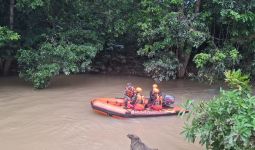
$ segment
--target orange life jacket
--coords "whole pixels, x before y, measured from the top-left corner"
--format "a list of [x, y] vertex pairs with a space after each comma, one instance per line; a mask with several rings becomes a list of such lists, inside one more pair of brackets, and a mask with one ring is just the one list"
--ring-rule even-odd
[[154, 105], [150, 107], [153, 111], [154, 110], [158, 111], [162, 110], [163, 107], [160, 105]]
[[143, 96], [139, 93], [137, 93], [136, 102], [138, 104], [143, 104], [144, 102], [144, 96]]
[[158, 94], [156, 94], [156, 99], [154, 103], [154, 105], [162, 105], [162, 101], [163, 97]]

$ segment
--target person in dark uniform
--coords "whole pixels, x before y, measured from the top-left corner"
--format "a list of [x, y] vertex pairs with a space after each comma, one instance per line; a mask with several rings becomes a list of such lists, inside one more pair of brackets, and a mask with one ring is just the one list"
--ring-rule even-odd
[[136, 91], [135, 93], [135, 88], [133, 87], [131, 83], [127, 83], [124, 94], [124, 101], [125, 105], [124, 103], [124, 108], [128, 108], [128, 102], [131, 101], [131, 104], [134, 100], [135, 102], [135, 95]]

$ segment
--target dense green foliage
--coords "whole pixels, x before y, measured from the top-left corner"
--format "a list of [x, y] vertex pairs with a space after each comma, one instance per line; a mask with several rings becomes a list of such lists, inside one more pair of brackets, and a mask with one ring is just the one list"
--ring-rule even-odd
[[154, 80], [158, 81], [169, 80], [169, 78], [171, 78], [175, 79], [176, 77], [176, 69], [178, 66], [178, 61], [174, 54], [170, 54], [167, 56], [163, 56], [159, 59], [152, 59], [144, 64], [145, 68], [145, 70]]
[[234, 70], [231, 71], [229, 70], [224, 73], [226, 78], [225, 80], [229, 85], [230, 88], [237, 89], [240, 91], [247, 92], [251, 92], [251, 86], [249, 85], [250, 81], [250, 76], [248, 75], [242, 74], [240, 69], [236, 71]]
[[[142, 7], [141, 20], [137, 23], [140, 28], [139, 40], [141, 47], [138, 52], [139, 55], [144, 55], [154, 59], [149, 60], [150, 64], [156, 62], [160, 63], [161, 62], [170, 67], [165, 67], [161, 74], [158, 71], [158, 66], [156, 65], [149, 66], [145, 62], [146, 71], [150, 70], [154, 72], [153, 79], [164, 79], [175, 78], [176, 76], [183, 77], [191, 54], [192, 48], [197, 48], [205, 41], [207, 36], [205, 33], [206, 31], [205, 24], [195, 19], [197, 14], [192, 12], [188, 14], [184, 12], [185, 3], [181, 0], [173, 1], [144, 1], [141, 3]], [[176, 59], [179, 61], [167, 61], [167, 57], [170, 59]], [[170, 72], [167, 74], [163, 72]], [[163, 78], [160, 76], [164, 76]]]
[[241, 57], [238, 51], [235, 48], [231, 50], [227, 49], [221, 50], [216, 50], [212, 52], [208, 53], [201, 53], [197, 54], [194, 58], [194, 61], [198, 69], [199, 69], [197, 77], [200, 80], [208, 81], [211, 83], [216, 79], [223, 79], [224, 77], [224, 72], [229, 69], [231, 69], [235, 67], [235, 65], [239, 64]]
[[0, 73], [3, 72], [3, 74], [7, 74], [8, 69], [10, 66], [10, 61], [12, 60], [12, 56], [15, 55], [16, 51], [15, 52], [15, 47], [11, 46], [15, 43], [14, 42], [20, 39], [20, 35], [17, 33], [10, 30], [6, 27], [1, 27], [0, 25]]
[[220, 95], [208, 102], [202, 102], [195, 106], [192, 110], [192, 115], [195, 118], [192, 118], [191, 124], [186, 124], [183, 133], [190, 142], [194, 142], [198, 138], [200, 139], [199, 143], [203, 145], [206, 144], [207, 149], [220, 150], [218, 149], [237, 150], [242, 150], [244, 149], [251, 150], [255, 148], [255, 113], [254, 109], [255, 105], [255, 97], [250, 95], [244, 96], [238, 91], [221, 91]]
[[0, 25], [0, 46], [4, 46], [5, 45], [9, 43], [7, 42], [19, 40], [20, 36], [20, 35], [12, 31], [5, 27], [1, 27]]
[[224, 77], [223, 73], [227, 70], [232, 69], [239, 66], [243, 67], [243, 71], [250, 72], [254, 66], [253, 62], [254, 58], [255, 45], [254, 40], [255, 36], [255, 1], [249, 0], [244, 2], [237, 0], [227, 0], [223, 1], [219, 0], [214, 0], [206, 2], [202, 6], [203, 8], [201, 14], [204, 18], [209, 29], [211, 37], [207, 43], [209, 44], [202, 53], [196, 55], [194, 59], [198, 68], [198, 75], [200, 79], [205, 79], [211, 82], [216, 79], [223, 79]]
[[249, 76], [241, 74], [240, 70], [236, 71], [230, 71], [226, 72], [226, 80], [233, 89], [234, 90], [227, 91], [221, 90], [220, 95], [208, 101], [197, 102], [199, 104], [195, 104], [190, 101], [187, 102], [187, 107], [191, 110], [188, 116], [188, 120], [185, 125], [183, 133], [187, 140], [194, 143], [197, 138], [199, 138], [199, 143], [206, 146], [207, 149], [220, 150], [218, 149], [235, 150], [241, 150], [245, 149], [250, 150], [255, 149], [255, 110], [254, 112], [255, 104], [255, 96], [251, 96], [249, 90]]
[[19, 51], [18, 56], [18, 60], [19, 64], [22, 69], [19, 75], [27, 80], [32, 82], [35, 88], [43, 88], [47, 86], [52, 77], [57, 75], [62, 71], [65, 75], [69, 75], [71, 73], [84, 72], [88, 67], [91, 62], [91, 59], [95, 57], [96, 53], [99, 48], [92, 45], [86, 45], [64, 44], [62, 43], [58, 45], [48, 43], [44, 43], [37, 51], [29, 50], [23, 50]]
[[[111, 65], [119, 66], [115, 63], [120, 63], [132, 66], [136, 65], [140, 72], [140, 67], [137, 63], [144, 64], [144, 73], [159, 81], [185, 77], [188, 73], [192, 72], [197, 79], [206, 80], [212, 82], [219, 79], [223, 80], [225, 70], [241, 67], [246, 72], [251, 72], [251, 76], [254, 77], [255, 57], [254, 53], [255, 47], [255, 1], [251, 0], [244, 1], [238, 0], [150, 0], [144, 0], [138, 1], [130, 0], [126, 1], [118, 0], [101, 0], [91, 1], [71, 0], [73, 1], [63, 0], [56, 1], [50, 0], [0, 0], [0, 22], [1, 30], [7, 33], [0, 34], [1, 49], [0, 58], [0, 73], [8, 73], [11, 68], [18, 68], [21, 76], [30, 81], [37, 87], [45, 87], [54, 75], [62, 73], [68, 74], [81, 72], [87, 70], [91, 67], [102, 68], [94, 65], [109, 66], [107, 70], [111, 71], [113, 67], [108, 65], [114, 60], [119, 60]], [[140, 60], [133, 64], [125, 60], [133, 57]], [[27, 53], [38, 57], [33, 59], [33, 64], [29, 63], [31, 57], [22, 57], [27, 55]], [[73, 55], [77, 56], [82, 53], [87, 56], [74, 60]], [[19, 42], [9, 42], [18, 39], [20, 34], [20, 38]], [[81, 63], [85, 64], [85, 68], [81, 69]], [[63, 57], [62, 53], [69, 55]], [[51, 50], [45, 49], [50, 46]], [[193, 69], [196, 64], [197, 70]], [[49, 71], [51, 67], [54, 71]], [[77, 49], [77, 53], [73, 48]]]

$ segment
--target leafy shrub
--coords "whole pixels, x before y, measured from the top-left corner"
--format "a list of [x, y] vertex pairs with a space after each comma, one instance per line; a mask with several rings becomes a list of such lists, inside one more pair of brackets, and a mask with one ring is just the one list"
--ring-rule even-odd
[[6, 27], [1, 27], [0, 25], [0, 47], [7, 43], [7, 42], [11, 41], [15, 41], [20, 39], [20, 35], [17, 33], [10, 30]]
[[236, 71], [235, 70], [231, 71], [232, 70], [227, 71], [224, 73], [226, 78], [225, 80], [229, 85], [232, 88], [237, 89], [241, 91], [245, 91], [250, 92], [251, 90], [251, 86], [250, 88], [249, 81], [250, 83], [249, 75], [243, 75], [240, 69]]
[[243, 75], [240, 70], [236, 71], [229, 71], [225, 73], [226, 79], [230, 86], [238, 89], [231, 90], [229, 91], [221, 90], [219, 96], [214, 98], [209, 101], [205, 101], [199, 102], [195, 104], [191, 101], [186, 102], [186, 108], [190, 110], [190, 112], [187, 116], [187, 120], [182, 133], [184, 134], [187, 140], [194, 143], [197, 138], [199, 139], [199, 143], [206, 146], [207, 149], [218, 150], [224, 149], [229, 150], [251, 150], [255, 149], [255, 96], [251, 96], [248, 90], [249, 88], [249, 79], [247, 75]]
[[235, 67], [238, 63], [239, 64], [241, 57], [240, 53], [234, 48], [225, 48], [225, 49], [213, 51], [211, 51], [208, 53], [200, 53], [196, 55], [195, 55], [194, 59], [193, 59], [198, 69], [198, 74], [197, 78], [200, 80], [205, 81], [209, 81], [209, 83], [213, 83], [215, 81], [224, 79], [224, 72]]
[[171, 57], [163, 56], [162, 58], [149, 60], [148, 62], [144, 63], [145, 68], [145, 72], [147, 72], [154, 80], [159, 81], [168, 80], [172, 78], [173, 79], [177, 78], [176, 77], [177, 69], [178, 65], [178, 61], [176, 57], [173, 54]]
[[20, 74], [20, 77], [24, 78], [28, 81], [31, 81], [35, 88], [40, 89], [47, 87], [51, 79], [55, 76], [59, 74], [60, 66], [58, 64], [54, 64], [55, 63], [51, 64], [47, 64], [39, 66], [35, 69], [30, 69], [26, 70]]
[[100, 50], [100, 46], [89, 44], [91, 43], [81, 45], [69, 44], [64, 43], [58, 44], [45, 43], [37, 50], [20, 50], [18, 54], [18, 62], [21, 69], [20, 73], [20, 77], [21, 77], [28, 81], [32, 82], [35, 88], [44, 88], [48, 85], [50, 80], [55, 76], [62, 72], [66, 75], [68, 75], [71, 73], [83, 72], [87, 70], [91, 62], [92, 58], [94, 58], [98, 50]]
[[194, 61], [196, 64], [197, 68], [203, 68], [208, 62], [211, 56], [210, 54], [204, 53], [200, 53], [196, 55], [194, 59]]
[[201, 102], [197, 105], [193, 104], [191, 113], [189, 115], [193, 116], [190, 123], [186, 123], [184, 129], [183, 133], [188, 141], [195, 142], [195, 139], [200, 138], [199, 143], [206, 146], [207, 149], [220, 150], [220, 149], [233, 150], [241, 150], [245, 149], [250, 150], [255, 149], [255, 110], [254, 112], [255, 104], [255, 97], [250, 95], [244, 96], [237, 90], [231, 91], [221, 91], [220, 95], [213, 99], [208, 102]]
[[12, 61], [13, 63], [15, 52], [16, 54], [17, 46], [18, 46], [15, 42], [19, 40], [20, 39], [20, 35], [17, 33], [11, 30], [6, 27], [4, 27], [0, 26], [0, 76], [3, 72], [3, 75], [7, 75], [9, 72], [11, 67]]

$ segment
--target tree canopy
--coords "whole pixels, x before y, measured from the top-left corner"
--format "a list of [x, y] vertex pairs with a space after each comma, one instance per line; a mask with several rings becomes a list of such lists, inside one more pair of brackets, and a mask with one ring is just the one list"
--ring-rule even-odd
[[[120, 0], [96, 0], [92, 1], [72, 0], [8, 0], [0, 0], [0, 73], [7, 75], [14, 65], [21, 77], [30, 82], [37, 88], [42, 88], [46, 87], [52, 78], [61, 73], [66, 75], [92, 70], [96, 61], [106, 63], [103, 59], [107, 59], [109, 54], [118, 53], [117, 49], [123, 49], [127, 55], [132, 53], [132, 57], [138, 58], [144, 67], [144, 73], [158, 81], [187, 77], [187, 76], [211, 82], [224, 79], [224, 72], [229, 69], [240, 68], [245, 72], [249, 72], [254, 78], [255, 56], [255, 1], [251, 0], [170, 0], [141, 0], [137, 1], [131, 0], [124, 1]], [[124, 55], [118, 63], [127, 63], [124, 59], [128, 56]], [[110, 56], [113, 61], [119, 55]], [[128, 49], [129, 45], [132, 45], [132, 50]], [[95, 59], [100, 55], [102, 59]]]

